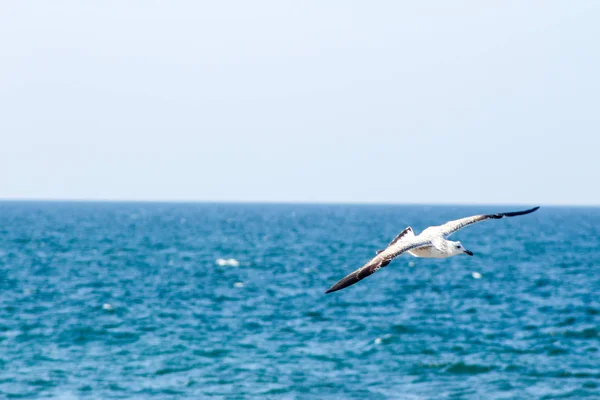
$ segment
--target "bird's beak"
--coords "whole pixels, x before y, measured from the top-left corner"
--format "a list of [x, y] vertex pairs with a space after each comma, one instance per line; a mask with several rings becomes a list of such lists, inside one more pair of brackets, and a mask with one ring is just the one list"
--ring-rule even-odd
[[464, 249], [466, 250], [464, 251], [467, 255], [472, 256], [474, 255], [473, 252], [472, 252], [469, 250]]

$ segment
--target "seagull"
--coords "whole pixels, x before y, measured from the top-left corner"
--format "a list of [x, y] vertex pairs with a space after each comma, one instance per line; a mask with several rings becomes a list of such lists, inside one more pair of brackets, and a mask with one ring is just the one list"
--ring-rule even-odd
[[490, 219], [498, 219], [529, 214], [540, 208], [536, 207], [527, 210], [501, 213], [477, 215], [451, 221], [439, 226], [433, 226], [426, 229], [419, 235], [415, 235], [410, 225], [396, 236], [385, 249], [376, 251], [376, 256], [360, 268], [349, 274], [328, 289], [325, 293], [331, 293], [343, 289], [356, 283], [386, 266], [395, 258], [405, 252], [417, 257], [426, 258], [446, 258], [461, 254], [473, 256], [473, 252], [464, 248], [460, 241], [446, 240], [450, 235], [463, 228], [472, 224]]

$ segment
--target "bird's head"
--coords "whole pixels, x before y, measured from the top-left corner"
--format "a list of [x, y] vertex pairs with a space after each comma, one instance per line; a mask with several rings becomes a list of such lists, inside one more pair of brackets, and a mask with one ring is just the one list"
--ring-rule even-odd
[[455, 255], [462, 254], [466, 254], [470, 256], [473, 256], [473, 252], [470, 251], [464, 248], [460, 241], [455, 241], [457, 242], [452, 242], [451, 246], [452, 252]]

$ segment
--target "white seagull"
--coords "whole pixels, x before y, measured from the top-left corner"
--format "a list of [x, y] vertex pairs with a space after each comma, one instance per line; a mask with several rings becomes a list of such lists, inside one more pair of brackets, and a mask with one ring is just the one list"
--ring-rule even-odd
[[396, 257], [406, 252], [416, 257], [431, 258], [446, 258], [461, 254], [473, 256], [472, 252], [464, 248], [460, 242], [447, 240], [450, 235], [462, 228], [475, 223], [489, 219], [498, 219], [523, 215], [536, 211], [539, 206], [523, 211], [478, 215], [447, 222], [443, 225], [426, 228], [420, 235], [415, 235], [410, 225], [393, 239], [385, 249], [377, 251], [377, 255], [368, 262], [364, 266], [349, 274], [331, 287], [324, 293], [330, 293], [343, 289], [356, 283], [386, 266]]

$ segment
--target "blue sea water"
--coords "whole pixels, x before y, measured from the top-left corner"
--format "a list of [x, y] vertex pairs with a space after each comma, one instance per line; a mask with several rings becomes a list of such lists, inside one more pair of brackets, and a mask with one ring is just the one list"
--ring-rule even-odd
[[507, 399], [600, 398], [600, 208], [543, 208], [529, 216], [480, 223], [453, 235], [476, 255], [440, 260], [399, 257], [386, 268], [343, 291], [325, 295], [325, 289], [362, 264], [409, 224], [416, 230], [475, 213], [517, 210], [521, 207], [201, 204], [2, 202], [0, 208], [0, 398], [113, 399], [229, 398], [316, 399]]

